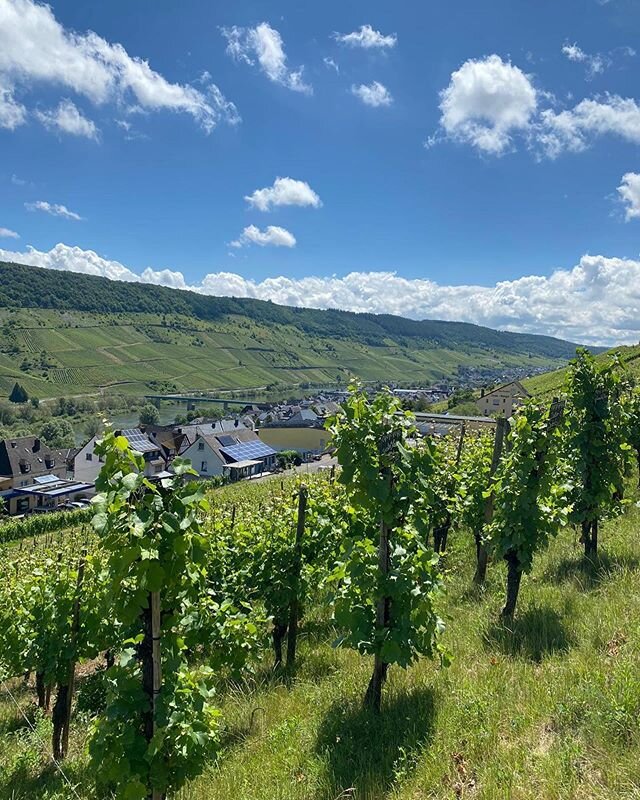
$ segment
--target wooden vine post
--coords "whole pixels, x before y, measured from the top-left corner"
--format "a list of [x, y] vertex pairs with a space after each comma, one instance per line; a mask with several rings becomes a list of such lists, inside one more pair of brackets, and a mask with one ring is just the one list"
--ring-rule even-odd
[[58, 761], [64, 760], [68, 752], [69, 735], [73, 696], [75, 687], [76, 647], [80, 624], [80, 608], [81, 594], [84, 577], [86, 558], [86, 551], [84, 551], [79, 562], [71, 628], [70, 641], [72, 657], [68, 667], [66, 682], [58, 684], [58, 692], [52, 715], [53, 726], [52, 739], [53, 756]]
[[[505, 435], [508, 425], [506, 418], [500, 416], [496, 422], [496, 427], [493, 451], [489, 476], [489, 482], [496, 471], [500, 460], [505, 439]], [[477, 565], [474, 580], [474, 584], [481, 585], [485, 583], [488, 558], [488, 550], [486, 545], [482, 540], [482, 532], [476, 532], [476, 543]], [[490, 487], [490, 495], [486, 498], [484, 511], [485, 527], [491, 523], [493, 516], [493, 492]]]
[[[160, 643], [161, 631], [161, 616], [160, 593], [159, 591], [150, 592], [151, 626], [151, 631], [152, 645], [151, 649], [152, 669], [152, 709], [151, 709], [153, 721], [152, 730], [154, 736], [156, 732], [156, 721], [158, 697], [161, 691], [162, 679]], [[164, 800], [165, 794], [157, 789], [153, 789], [151, 795], [151, 800]]]
[[305, 525], [308, 491], [306, 485], [301, 485], [299, 490], [298, 501], [297, 521], [291, 582], [291, 598], [289, 612], [287, 648], [287, 659], [286, 666], [289, 671], [293, 671], [295, 666], [298, 626], [300, 611], [299, 589], [302, 564], [302, 543]]
[[[386, 679], [389, 664], [383, 659], [380, 649], [376, 649], [374, 656], [374, 666], [371, 678], [365, 694], [364, 705], [378, 714], [381, 706], [382, 689]], [[385, 583], [390, 570], [390, 528], [382, 512], [379, 523], [378, 560], [378, 569], [381, 582]], [[389, 626], [391, 599], [386, 593], [379, 597], [376, 606], [376, 636], [384, 638], [384, 630]], [[380, 456], [390, 456], [395, 457], [398, 453], [398, 445], [402, 440], [402, 431], [397, 429], [387, 434], [383, 435], [378, 443], [378, 452]], [[390, 494], [393, 490], [393, 475], [390, 466], [384, 466], [381, 470], [381, 477]]]

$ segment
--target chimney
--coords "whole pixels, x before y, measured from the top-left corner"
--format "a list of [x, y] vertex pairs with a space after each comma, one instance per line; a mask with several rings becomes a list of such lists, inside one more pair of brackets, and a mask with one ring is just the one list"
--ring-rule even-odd
[[480, 396], [482, 399], [485, 395], [485, 388], [483, 387], [481, 387], [481, 391]]
[[41, 448], [41, 440], [38, 438], [34, 438], [33, 452], [39, 452]]

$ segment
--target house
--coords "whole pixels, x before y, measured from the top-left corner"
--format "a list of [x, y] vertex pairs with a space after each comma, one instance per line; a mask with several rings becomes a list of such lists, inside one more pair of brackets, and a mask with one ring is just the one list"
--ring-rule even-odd
[[39, 437], [31, 436], [8, 438], [0, 441], [0, 495], [4, 500], [9, 514], [28, 512], [32, 504], [21, 495], [18, 490], [34, 485], [43, 477], [51, 477], [56, 480], [65, 481], [67, 477], [69, 450], [50, 448]]
[[56, 510], [58, 506], [74, 501], [87, 499], [94, 494], [95, 487], [93, 483], [85, 483], [72, 480], [61, 479], [54, 475], [44, 475], [35, 478], [34, 483], [30, 486], [14, 489], [12, 493], [15, 500], [15, 511], [11, 511], [12, 505], [10, 500], [10, 513], [28, 513], [35, 510]]
[[522, 404], [526, 399], [530, 397], [530, 393], [525, 389], [519, 381], [513, 381], [513, 382], [500, 386], [493, 390], [485, 393], [482, 389], [482, 395], [476, 402], [480, 410], [484, 416], [499, 415], [504, 416], [508, 418], [512, 416], [516, 408]]
[[330, 436], [324, 425], [324, 421], [310, 409], [300, 409], [288, 418], [266, 423], [257, 430], [262, 441], [279, 451], [288, 450], [295, 450], [303, 457], [324, 452], [328, 445]]
[[199, 433], [195, 441], [181, 454], [190, 461], [201, 478], [223, 475], [235, 480], [271, 471], [276, 465], [276, 453], [274, 449], [262, 442], [254, 431], [239, 426], [231, 432]]
[[[133, 450], [142, 454], [145, 461], [144, 474], [148, 477], [154, 477], [165, 471], [167, 463], [161, 445], [153, 440], [140, 429], [130, 429], [114, 432], [120, 436], [124, 436]], [[78, 482], [94, 483], [102, 466], [103, 459], [95, 453], [96, 444], [100, 437], [95, 436], [76, 452], [74, 459], [74, 477]]]

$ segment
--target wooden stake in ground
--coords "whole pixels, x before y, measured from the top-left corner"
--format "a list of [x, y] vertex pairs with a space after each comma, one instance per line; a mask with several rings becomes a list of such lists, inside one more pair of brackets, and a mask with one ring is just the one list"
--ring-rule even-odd
[[289, 612], [287, 651], [287, 669], [291, 671], [295, 670], [295, 662], [298, 626], [300, 611], [299, 591], [302, 562], [302, 543], [306, 517], [307, 487], [301, 484], [299, 492], [297, 520], [293, 566], [291, 580], [291, 598]]
[[69, 665], [66, 683], [58, 685], [58, 692], [52, 715], [53, 721], [52, 746], [54, 758], [59, 762], [67, 756], [73, 696], [75, 685], [75, 652], [80, 623], [80, 601], [86, 561], [86, 550], [79, 561], [74, 605], [70, 639], [71, 643], [71, 651], [74, 655]]
[[[387, 677], [388, 665], [382, 658], [381, 654], [377, 651], [374, 657], [374, 669], [364, 699], [364, 707], [372, 709], [375, 713], [380, 713], [382, 689]], [[384, 581], [390, 569], [389, 527], [381, 517], [379, 526], [378, 570]], [[389, 622], [390, 598], [382, 595], [378, 600], [376, 608], [376, 630], [380, 631], [387, 627]], [[391, 472], [388, 468], [384, 470], [386, 480], [391, 484], [392, 478]]]

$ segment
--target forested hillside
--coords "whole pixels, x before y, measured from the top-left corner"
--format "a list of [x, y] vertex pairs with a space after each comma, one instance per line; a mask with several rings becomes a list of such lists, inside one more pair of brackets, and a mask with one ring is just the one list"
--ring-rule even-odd
[[426, 382], [441, 378], [453, 378], [460, 367], [491, 368], [522, 366], [553, 368], [561, 365], [575, 354], [575, 344], [549, 337], [500, 332], [467, 323], [411, 320], [392, 316], [283, 307], [266, 301], [207, 296], [158, 286], [111, 281], [104, 278], [0, 262], [0, 395], [7, 395], [16, 380], [31, 394], [44, 397], [94, 392], [109, 387], [135, 395], [152, 391], [215, 390], [342, 381], [354, 374], [365, 380], [410, 381]]

